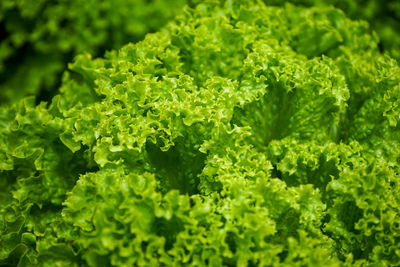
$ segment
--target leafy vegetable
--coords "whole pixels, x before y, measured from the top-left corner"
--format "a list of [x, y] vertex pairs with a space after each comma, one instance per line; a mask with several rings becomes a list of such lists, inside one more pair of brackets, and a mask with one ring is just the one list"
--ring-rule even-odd
[[26, 1], [22, 0], [1, 0], [0, 5], [0, 104], [15, 103], [24, 96], [31, 95], [50, 100], [46, 95], [54, 95], [62, 73], [66, 68], [68, 63], [78, 53], [87, 52], [97, 56], [103, 55], [106, 50], [119, 48], [129, 42], [135, 42], [143, 38], [146, 33], [156, 31], [175, 15], [188, 0], [105, 0], [101, 1], [93, 0], [59, 0], [55, 1], [47, 0]]
[[144, 41], [107, 53], [104, 58], [92, 59], [88, 53], [78, 56], [64, 75], [60, 92], [49, 105], [43, 102], [36, 107], [33, 98], [28, 98], [0, 112], [0, 204], [0, 264], [27, 266], [158, 266], [325, 266], [360, 265], [395, 266], [400, 260], [400, 194], [399, 190], [400, 112], [399, 106], [400, 68], [395, 60], [380, 54], [375, 36], [370, 35], [367, 23], [349, 20], [342, 11], [331, 7], [266, 6], [261, 1], [207, 1], [185, 11], [161, 32], [147, 35]]
[[[185, 4], [191, 5], [197, 1], [189, 0], [113, 0], [98, 1], [94, 0], [51, 1], [47, 0], [26, 1], [4, 0], [0, 4], [0, 32], [2, 36], [0, 43], [0, 105], [8, 105], [16, 102], [26, 96], [35, 96], [38, 103], [42, 100], [50, 100], [57, 92], [62, 73], [66, 70], [67, 65], [78, 53], [87, 52], [95, 56], [102, 56], [107, 49], [118, 49], [124, 44], [141, 40], [146, 33], [158, 30], [177, 14]], [[379, 43], [381, 50], [400, 61], [400, 4], [394, 0], [370, 0], [366, 1], [352, 0], [332, 0], [328, 1], [314, 0], [293, 0], [289, 1], [275, 0], [264, 0], [265, 4], [283, 6], [287, 2], [308, 7], [313, 6], [334, 6], [341, 9], [354, 20], [367, 20], [382, 41]]]
[[[320, 0], [290, 0], [291, 3], [304, 6], [329, 6], [331, 5], [342, 10], [353, 19], [358, 20], [365, 20], [369, 22], [372, 28], [378, 35], [381, 41], [380, 44], [380, 48], [398, 61], [400, 60], [400, 2], [395, 0], [370, 0], [366, 1], [356, 0], [330, 0], [326, 1]], [[288, 1], [276, 0], [264, 0], [265, 3], [269, 5], [283, 5]]]

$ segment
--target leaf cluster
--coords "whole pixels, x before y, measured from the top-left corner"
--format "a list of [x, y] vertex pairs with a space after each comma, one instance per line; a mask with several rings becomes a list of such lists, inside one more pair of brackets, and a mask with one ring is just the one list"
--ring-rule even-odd
[[39, 266], [340, 266], [396, 266], [400, 260], [400, 116], [400, 67], [394, 59], [380, 53], [376, 36], [371, 34], [367, 23], [348, 19], [343, 12], [332, 7], [267, 6], [262, 2], [253, 0], [220, 2], [209, 0], [187, 9], [162, 31], [147, 35], [144, 40], [107, 53], [104, 58], [93, 59], [88, 53], [77, 56], [63, 77], [60, 93], [49, 103], [34, 104], [34, 98], [27, 98], [0, 112], [0, 265]]

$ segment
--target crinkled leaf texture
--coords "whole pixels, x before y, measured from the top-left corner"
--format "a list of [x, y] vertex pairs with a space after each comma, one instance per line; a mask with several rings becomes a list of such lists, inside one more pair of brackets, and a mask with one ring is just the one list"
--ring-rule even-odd
[[0, 105], [10, 105], [27, 96], [36, 96], [38, 100], [47, 99], [56, 94], [62, 74], [67, 69], [67, 64], [76, 55], [83, 52], [89, 52], [98, 56], [103, 55], [106, 50], [117, 49], [129, 42], [135, 42], [142, 39], [146, 33], [157, 31], [176, 15], [188, 1], [183, 0], [58, 0], [0, 0]]
[[400, 194], [399, 67], [394, 60], [380, 54], [366, 23], [348, 20], [342, 12], [333, 8], [267, 7], [262, 2], [229, 0], [223, 3], [207, 1], [187, 10], [162, 32], [149, 35], [139, 44], [130, 44], [99, 59], [92, 59], [87, 53], [78, 57], [64, 76], [60, 94], [48, 105], [35, 106], [32, 99], [26, 99], [0, 113], [0, 171], [0, 264], [26, 266], [383, 266], [394, 266], [400, 262]]
[[371, 25], [371, 29], [379, 36], [381, 49], [395, 59], [400, 60], [400, 2], [396, 0], [291, 0], [287, 1], [283, 0], [264, 0], [262, 1], [268, 5], [283, 5], [287, 2], [297, 5], [306, 6], [321, 6], [319, 7], [333, 6], [342, 10], [351, 18], [355, 20], [365, 20]]

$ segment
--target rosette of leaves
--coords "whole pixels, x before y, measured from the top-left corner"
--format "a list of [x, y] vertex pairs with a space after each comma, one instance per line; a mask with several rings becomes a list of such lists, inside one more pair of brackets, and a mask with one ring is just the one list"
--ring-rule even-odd
[[23, 97], [29, 95], [42, 99], [50, 100], [59, 85], [62, 72], [66, 69], [67, 65], [77, 53], [88, 52], [95, 56], [102, 56], [106, 50], [117, 49], [126, 43], [141, 40], [146, 33], [156, 31], [167, 23], [188, 2], [184, 0], [106, 0], [102, 1], [92, 0], [37, 0], [33, 1], [17, 0], [1, 0], [0, 6], [0, 105], [14, 103]]
[[104, 58], [92, 59], [88, 54], [78, 56], [64, 77], [60, 92], [49, 104], [34, 105], [32, 97], [0, 112], [0, 178], [0, 263], [5, 265], [74, 266], [354, 266], [371, 265], [394, 266], [400, 261], [399, 126], [399, 66], [392, 58], [380, 54], [375, 36], [370, 36], [367, 23], [349, 20], [342, 11], [333, 8], [269, 7], [258, 1], [207, 1], [187, 10], [162, 32], [148, 35], [143, 41], [106, 54]]

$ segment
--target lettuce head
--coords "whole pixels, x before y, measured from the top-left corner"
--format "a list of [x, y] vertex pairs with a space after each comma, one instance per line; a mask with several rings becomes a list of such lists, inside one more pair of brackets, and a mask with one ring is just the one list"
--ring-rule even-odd
[[48, 103], [35, 104], [33, 98], [28, 98], [0, 111], [0, 265], [39, 266], [396, 266], [400, 260], [400, 68], [395, 60], [379, 52], [377, 36], [371, 34], [367, 23], [351, 20], [341, 11], [332, 7], [267, 6], [261, 1], [209, 0], [188, 8], [162, 31], [147, 35], [144, 40], [107, 53], [104, 58], [93, 58], [88, 54], [79, 55], [64, 74], [59, 94]]

